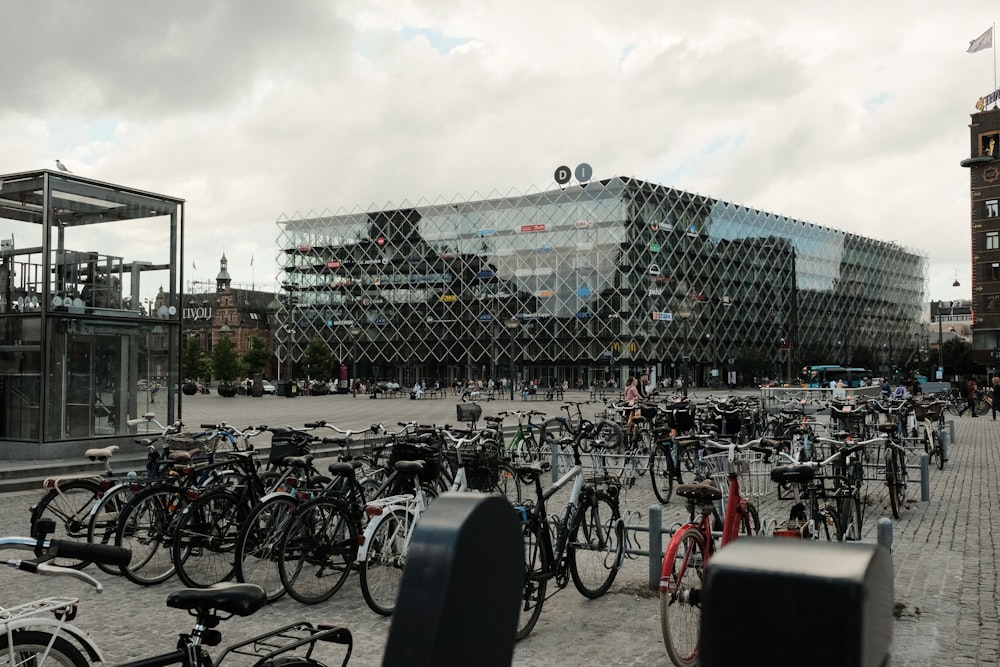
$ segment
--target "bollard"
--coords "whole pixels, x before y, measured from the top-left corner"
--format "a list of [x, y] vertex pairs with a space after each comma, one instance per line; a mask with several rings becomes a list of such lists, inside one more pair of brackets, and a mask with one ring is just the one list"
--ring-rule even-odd
[[940, 454], [942, 461], [947, 462], [948, 458], [948, 450], [947, 439], [941, 436], [939, 440], [940, 450]]
[[553, 484], [559, 480], [559, 464], [561, 456], [560, 448], [558, 443], [553, 443], [551, 449], [551, 475]]
[[891, 554], [893, 547], [893, 540], [892, 523], [890, 519], [886, 517], [882, 517], [877, 520], [877, 543], [882, 546], [888, 549]]
[[921, 478], [920, 482], [921, 490], [921, 501], [930, 501], [930, 489], [929, 466], [929, 455], [925, 452], [920, 455], [920, 472]]
[[953, 445], [955, 442], [955, 420], [948, 420], [949, 429], [950, 435], [950, 441]]
[[657, 590], [662, 569], [662, 508], [659, 504], [650, 506], [648, 517], [648, 527], [649, 531], [648, 552], [649, 582], [650, 590]]
[[[806, 662], [812, 667], [881, 667], [889, 664], [892, 649], [894, 596], [891, 555], [878, 545], [862, 543], [841, 544], [800, 540], [747, 537], [736, 540], [718, 552], [705, 572], [701, 596], [701, 621], [698, 663], [703, 667], [729, 666], [740, 664], [772, 665]], [[822, 651], [810, 651], [807, 661], [799, 640], [818, 630], [837, 641], [824, 642]], [[783, 636], [770, 641], [734, 641], [733, 628], [739, 628], [740, 636], [748, 638], [772, 637], [778, 622]]]

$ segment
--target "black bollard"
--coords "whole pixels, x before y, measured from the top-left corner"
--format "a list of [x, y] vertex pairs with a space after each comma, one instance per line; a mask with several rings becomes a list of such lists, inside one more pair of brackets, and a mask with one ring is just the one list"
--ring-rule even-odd
[[406, 564], [383, 660], [385, 667], [405, 666], [410, 667], [474, 664], [478, 667], [511, 664], [524, 576], [524, 545], [519, 523], [509, 502], [500, 497], [476, 493], [445, 493], [433, 502], [420, 519], [408, 549]]
[[740, 538], [713, 555], [705, 573], [698, 663], [703, 667], [743, 664], [787, 664], [802, 662], [810, 667], [874, 667], [890, 664], [894, 616], [892, 557], [886, 548], [866, 543], [843, 544], [779, 538]]

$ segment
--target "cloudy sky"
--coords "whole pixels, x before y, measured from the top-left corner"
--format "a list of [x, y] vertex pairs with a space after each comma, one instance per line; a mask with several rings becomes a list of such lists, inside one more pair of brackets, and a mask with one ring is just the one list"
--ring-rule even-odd
[[750, 0], [698, 3], [675, 0], [363, 0], [175, 0], [0, 1], [0, 174], [54, 167], [57, 157], [79, 175], [187, 199], [187, 278], [213, 280], [223, 250], [236, 283], [274, 284], [278, 217], [493, 194], [552, 188], [554, 167], [589, 162], [596, 178], [631, 176], [911, 247], [929, 256], [929, 297], [949, 299], [969, 296], [969, 176], [958, 162], [969, 155], [969, 117], [978, 98], [996, 89], [993, 49], [969, 54], [968, 45], [997, 19], [983, 0], [949, 2], [848, 0], [838, 3]]

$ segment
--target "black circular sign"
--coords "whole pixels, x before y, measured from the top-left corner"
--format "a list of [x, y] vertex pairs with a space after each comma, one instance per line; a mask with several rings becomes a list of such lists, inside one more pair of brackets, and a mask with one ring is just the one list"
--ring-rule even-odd
[[555, 171], [554, 176], [555, 182], [560, 185], [566, 185], [570, 180], [572, 173], [568, 166], [559, 166]]

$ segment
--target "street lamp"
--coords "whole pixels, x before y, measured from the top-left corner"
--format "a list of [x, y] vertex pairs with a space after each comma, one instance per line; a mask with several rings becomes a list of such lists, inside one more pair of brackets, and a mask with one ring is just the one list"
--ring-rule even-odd
[[357, 367], [357, 340], [361, 333], [361, 329], [355, 320], [348, 328], [348, 333], [351, 337], [352, 341], [351, 368], [350, 379], [352, 396], [356, 396], [357, 375], [356, 371]]
[[512, 317], [504, 322], [509, 332], [510, 343], [509, 346], [509, 365], [510, 400], [514, 401], [514, 341], [517, 330], [521, 327], [521, 322], [517, 317]]
[[681, 330], [684, 333], [681, 337], [681, 363], [682, 385], [682, 393], [685, 399], [688, 395], [687, 370], [688, 356], [687, 349], [686, 323], [693, 313], [693, 309], [687, 305], [682, 305], [674, 312], [674, 317], [678, 318], [684, 326]]

